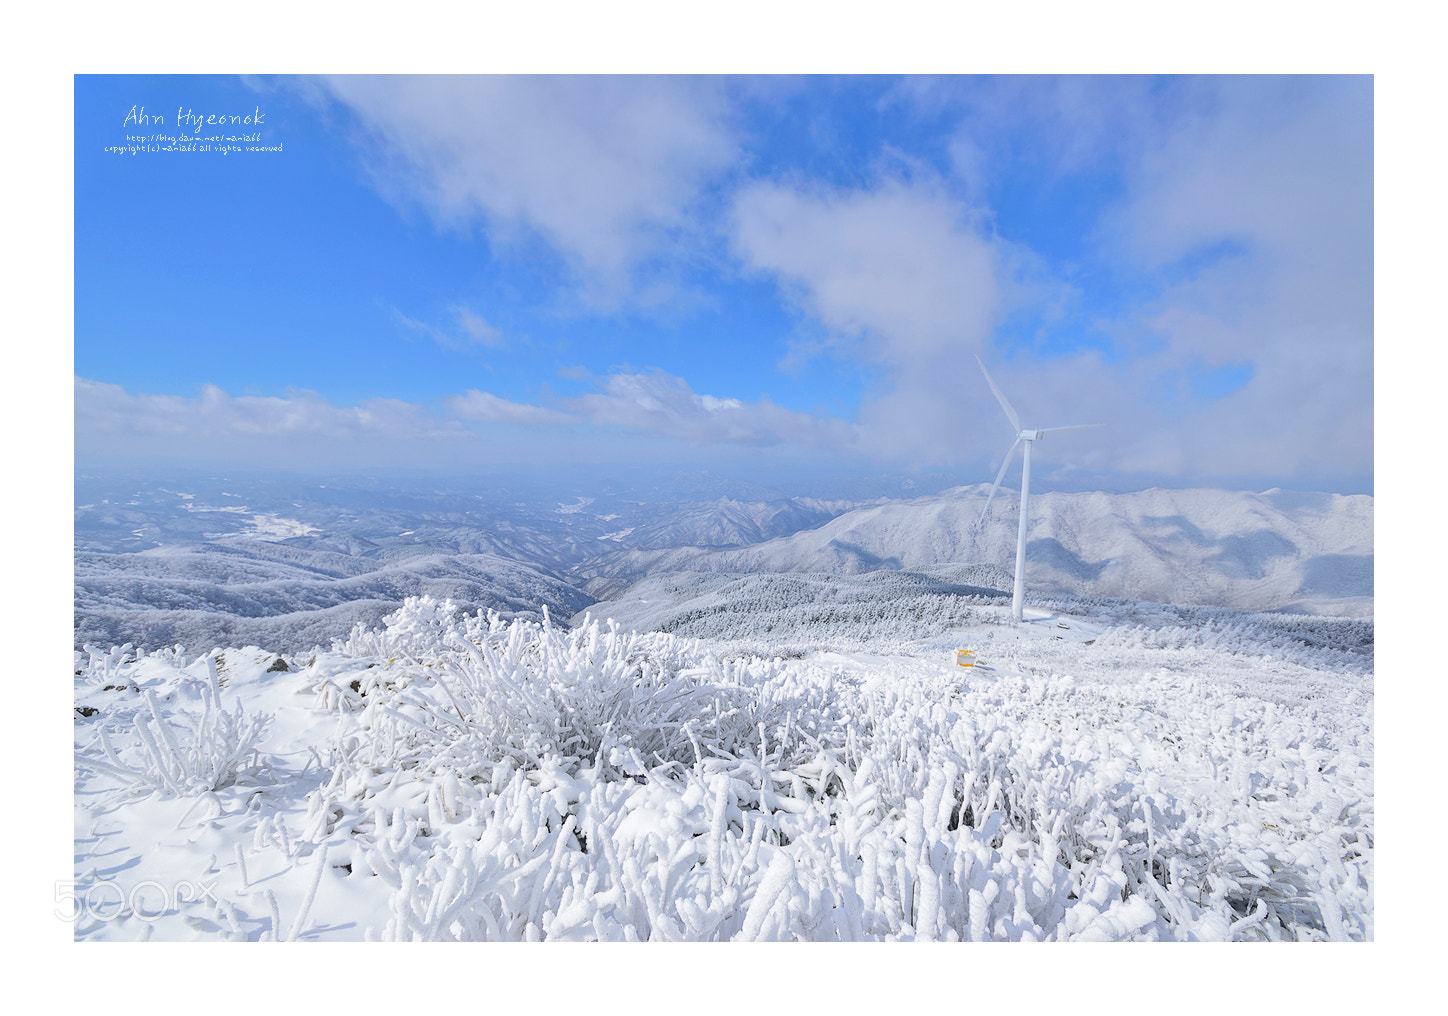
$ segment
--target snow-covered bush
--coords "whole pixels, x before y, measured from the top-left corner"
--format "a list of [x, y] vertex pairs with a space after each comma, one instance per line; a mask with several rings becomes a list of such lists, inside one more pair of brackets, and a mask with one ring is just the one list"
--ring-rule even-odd
[[768, 663], [738, 661], [730, 665], [691, 656], [674, 640], [620, 632], [616, 625], [591, 621], [575, 631], [560, 630], [548, 624], [513, 623], [504, 639], [471, 641], [455, 638], [467, 655], [447, 661], [445, 668], [456, 705], [495, 751], [536, 764], [547, 758], [572, 759], [642, 774], [645, 766], [733, 751], [761, 722], [751, 686]]
[[556, 628], [549, 620], [503, 622], [499, 616], [455, 618], [450, 604], [410, 597], [381, 632], [354, 632], [345, 648], [364, 652], [378, 660], [345, 694], [332, 678], [316, 683], [324, 701], [343, 709], [362, 709], [361, 726], [370, 732], [373, 751], [387, 751], [389, 765], [403, 761], [475, 771], [506, 759], [535, 768], [553, 759], [571, 766], [593, 766], [608, 774], [643, 773], [648, 766], [734, 752], [770, 719], [755, 690], [778, 666], [762, 660], [721, 661], [687, 641], [656, 633], [640, 634], [590, 619], [577, 629]]
[[[99, 726], [99, 740], [105, 756], [83, 758], [81, 765], [121, 780], [128, 794], [145, 794], [157, 791], [176, 797], [210, 792], [240, 782], [260, 771], [258, 746], [272, 720], [268, 715], [248, 715], [240, 701], [231, 710], [221, 707], [221, 686], [214, 656], [205, 657], [208, 675], [199, 688], [202, 705], [201, 715], [165, 714], [152, 689], [143, 691], [147, 710], [134, 716], [132, 727], [138, 743], [135, 762], [125, 762], [113, 746], [106, 725]], [[185, 658], [173, 653], [175, 660]]]
[[[1176, 611], [1121, 605], [1120, 626], [1091, 644], [994, 638], [988, 670], [950, 667], [946, 653], [903, 656], [813, 654], [790, 660], [753, 658], [660, 633], [638, 634], [590, 619], [572, 631], [543, 622], [459, 615], [447, 601], [417, 600], [292, 672], [272, 671], [270, 653], [227, 650], [228, 695], [300, 712], [285, 725], [308, 736], [268, 761], [290, 767], [217, 821], [233, 839], [234, 864], [220, 851], [210, 859], [221, 885], [214, 935], [529, 940], [956, 940], [1229, 939], [1370, 940], [1373, 936], [1372, 683], [1354, 646], [1313, 645], [1234, 612], [1193, 624]], [[201, 661], [117, 651], [77, 659], [78, 699], [103, 711], [76, 721], [78, 736], [106, 731], [123, 750], [89, 767], [100, 752], [78, 744], [77, 768], [138, 785], [142, 774], [130, 751], [177, 786], [176, 753], [161, 750], [165, 703], [195, 691]], [[247, 870], [284, 872], [255, 895]], [[220, 701], [213, 655], [201, 695]], [[121, 937], [121, 922], [78, 936]]]

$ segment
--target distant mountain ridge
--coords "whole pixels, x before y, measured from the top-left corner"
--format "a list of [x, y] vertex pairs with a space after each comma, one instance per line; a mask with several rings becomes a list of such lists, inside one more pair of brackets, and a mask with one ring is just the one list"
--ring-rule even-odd
[[[952, 578], [952, 582], [1008, 588], [1014, 565], [1017, 501], [1006, 491], [993, 502], [983, 527], [976, 527], [989, 487], [981, 484], [908, 500], [787, 498], [690, 500], [665, 491], [649, 502], [638, 492], [492, 490], [483, 495], [441, 491], [380, 491], [324, 485], [252, 486], [221, 479], [192, 489], [86, 483], [87, 503], [76, 505], [75, 645], [132, 643], [144, 649], [240, 642], [295, 653], [346, 635], [355, 622], [376, 625], [408, 596], [448, 597], [467, 611], [496, 609], [508, 616], [540, 616], [545, 605], [560, 620], [602, 600], [617, 600], [644, 579], [679, 573], [854, 575], [987, 568], [995, 578]], [[1156, 489], [1132, 493], [1041, 493], [1032, 496], [1027, 596], [1083, 596], [1362, 617], [1373, 610], [1373, 497], [1358, 495]], [[937, 595], [911, 586], [910, 597]]]
[[[1028, 593], [1103, 596], [1262, 610], [1278, 609], [1356, 616], [1371, 615], [1373, 592], [1373, 498], [1369, 495], [1312, 494], [1272, 490], [1256, 493], [1208, 489], [1152, 490], [1130, 493], [1038, 493], [1031, 497], [1027, 550]], [[982, 484], [906, 501], [895, 501], [850, 511], [814, 529], [732, 550], [680, 547], [656, 552], [633, 548], [598, 563], [588, 590], [599, 598], [614, 595], [642, 576], [664, 572], [795, 573], [858, 574], [871, 571], [917, 569], [946, 564], [989, 564], [1014, 572], [1018, 500], [998, 494], [983, 524], [976, 528], [989, 488]]]
[[717, 496], [717, 482], [685, 477], [712, 497], [697, 501], [670, 489], [651, 502], [632, 489], [581, 492], [578, 488], [454, 490], [380, 487], [373, 483], [253, 482], [221, 478], [168, 482], [86, 479], [78, 482], [75, 522], [75, 645], [132, 643], [143, 649], [231, 641], [296, 652], [347, 634], [355, 622], [376, 626], [409, 595], [449, 598], [461, 609], [540, 618], [543, 607], [563, 618], [592, 602], [578, 570], [622, 547], [739, 546], [813, 527], [867, 501], [796, 497], [746, 501]]
[[648, 550], [667, 549], [682, 546], [721, 548], [743, 547], [817, 527], [858, 506], [857, 502], [803, 498], [768, 501], [743, 501], [730, 498], [722, 498], [712, 502], [684, 507], [674, 516], [629, 530], [627, 537], [617, 537], [620, 543], [626, 538], [629, 545]]
[[205, 545], [159, 548], [138, 554], [77, 554], [75, 588], [75, 644], [111, 645], [129, 642], [147, 650], [180, 643], [190, 648], [204, 645], [255, 644], [277, 652], [301, 652], [346, 634], [356, 622], [376, 626], [409, 596], [429, 595], [449, 599], [468, 612], [495, 610], [505, 617], [541, 618], [543, 608], [565, 618], [591, 602], [579, 589], [532, 565], [487, 554], [418, 553], [401, 559], [366, 558], [254, 541], [224, 541]]

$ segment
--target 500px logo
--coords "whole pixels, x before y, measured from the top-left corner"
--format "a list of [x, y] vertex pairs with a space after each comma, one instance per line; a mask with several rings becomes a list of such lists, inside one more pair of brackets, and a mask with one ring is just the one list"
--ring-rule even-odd
[[168, 912], [179, 909], [181, 905], [208, 898], [214, 903], [219, 902], [213, 892], [217, 883], [203, 883], [181, 880], [169, 886], [154, 880], [143, 880], [127, 890], [118, 883], [109, 880], [95, 882], [78, 891], [78, 880], [60, 880], [55, 883], [55, 902], [59, 904], [70, 903], [69, 910], [56, 907], [55, 916], [62, 921], [73, 922], [83, 917], [106, 923], [128, 915], [145, 922], [155, 921]]

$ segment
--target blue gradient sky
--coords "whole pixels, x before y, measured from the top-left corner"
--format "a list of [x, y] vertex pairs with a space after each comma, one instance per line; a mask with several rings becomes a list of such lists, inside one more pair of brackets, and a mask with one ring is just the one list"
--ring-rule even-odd
[[[973, 361], [980, 355], [1029, 425], [1108, 424], [1050, 441], [1032, 463], [1044, 486], [1213, 485], [1371, 491], [1373, 471], [1373, 90], [1371, 77], [557, 77], [289, 78], [82, 76], [75, 78], [75, 346], [77, 463], [334, 470], [656, 462], [858, 471], [948, 469], [989, 481], [1012, 435]], [[177, 111], [248, 115], [260, 109], [263, 152], [120, 152], [128, 138], [178, 134]], [[125, 123], [142, 106], [151, 123]]]

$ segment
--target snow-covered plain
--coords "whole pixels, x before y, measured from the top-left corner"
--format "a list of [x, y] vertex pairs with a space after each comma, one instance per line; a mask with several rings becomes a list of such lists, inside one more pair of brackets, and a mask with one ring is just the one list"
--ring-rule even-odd
[[[252, 646], [203, 653], [87, 649], [76, 653], [76, 938], [159, 939], [1212, 940], [1373, 938], [1373, 622], [1083, 599], [1034, 600], [1023, 625], [986, 594], [945, 624], [898, 632], [887, 652], [824, 619], [789, 659], [750, 654], [741, 644], [759, 637], [754, 613], [705, 643], [583, 619], [574, 628], [525, 619], [459, 617], [450, 603], [412, 597], [378, 630], [360, 626], [328, 650], [282, 657]], [[954, 649], [975, 648], [978, 667], [955, 667]]]

